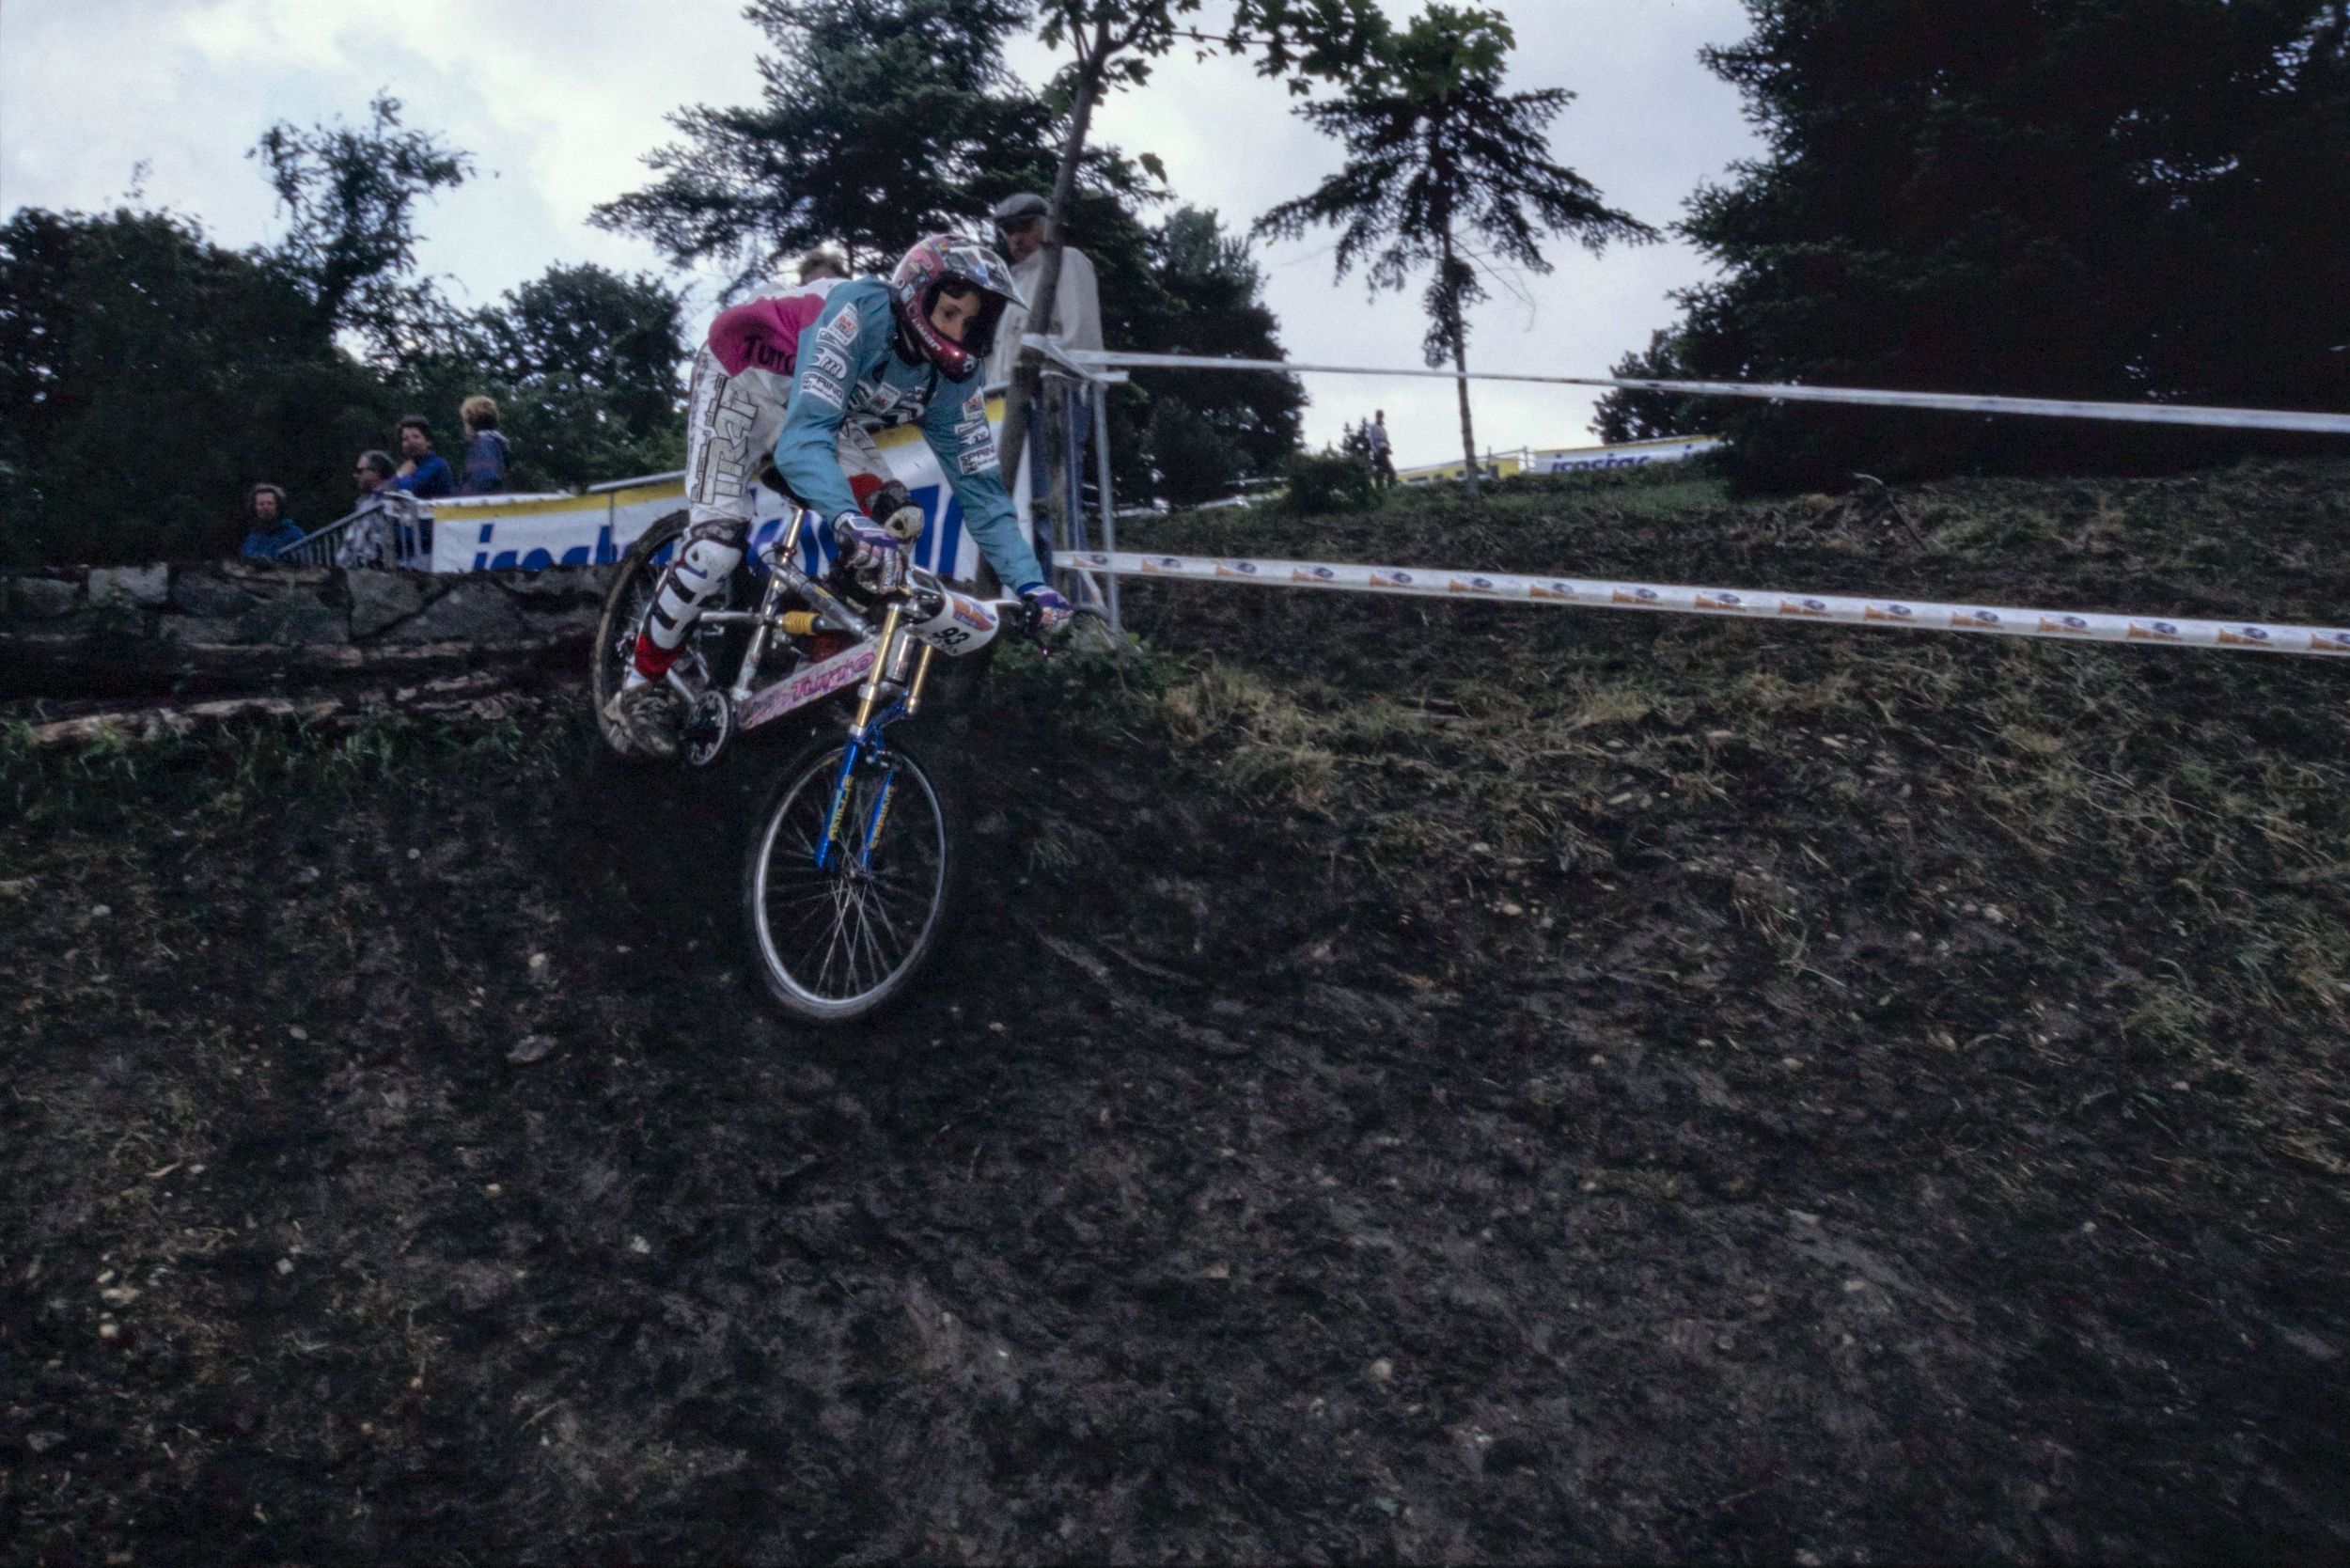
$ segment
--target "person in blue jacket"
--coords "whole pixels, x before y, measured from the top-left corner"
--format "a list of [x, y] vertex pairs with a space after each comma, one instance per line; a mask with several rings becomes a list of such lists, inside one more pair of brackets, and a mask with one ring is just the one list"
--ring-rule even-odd
[[429, 423], [421, 415], [404, 417], [398, 426], [399, 443], [403, 459], [391, 482], [392, 488], [412, 494], [420, 499], [430, 499], [456, 494], [457, 487], [449, 463], [433, 450]]
[[286, 499], [284, 490], [272, 483], [258, 483], [247, 488], [244, 506], [248, 528], [239, 554], [247, 558], [269, 559], [305, 537], [305, 530], [285, 514]]
[[665, 678], [702, 609], [719, 596], [745, 549], [758, 473], [769, 457], [790, 494], [829, 526], [839, 562], [873, 592], [890, 592], [905, 580], [905, 547], [921, 532], [923, 513], [888, 472], [869, 428], [917, 424], [963, 509], [966, 526], [998, 577], [1029, 605], [1045, 632], [1067, 625], [1073, 608], [1050, 584], [1021, 527], [1002, 477], [983, 394], [984, 358], [1004, 307], [1022, 303], [1006, 263], [981, 242], [942, 233], [916, 243], [888, 279], [822, 279], [738, 305], [716, 317], [693, 368], [687, 431], [688, 528], [657, 586], [626, 682], [604, 713], [635, 749], [655, 757], [674, 755], [682, 714]]

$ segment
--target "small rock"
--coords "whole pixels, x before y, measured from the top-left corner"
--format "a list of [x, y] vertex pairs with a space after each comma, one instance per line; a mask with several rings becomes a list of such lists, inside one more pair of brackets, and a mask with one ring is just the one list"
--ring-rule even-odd
[[1505, 902], [1499, 907], [1499, 912], [1504, 916], [1510, 917], [1515, 917], [1523, 916], [1525, 912], [1524, 907], [1517, 903]]
[[293, 1271], [295, 1266], [291, 1258], [280, 1258], [274, 1265], [276, 1274], [282, 1277], [290, 1275]]
[[48, 1431], [41, 1431], [28, 1434], [25, 1440], [27, 1448], [37, 1454], [44, 1453], [66, 1441], [65, 1434]]
[[126, 1306], [135, 1301], [141, 1294], [136, 1288], [126, 1285], [118, 1285], [101, 1291], [101, 1299], [111, 1306]]
[[1856, 1294], [1865, 1291], [1868, 1287], [1867, 1281], [1860, 1278], [1847, 1278], [1842, 1283], [1842, 1289], [1845, 1294]]
[[416, 848], [410, 848], [406, 853], [406, 858], [413, 861], [421, 859], [421, 850]]
[[288, 1033], [290, 1038], [296, 1041], [306, 1041], [309, 1038], [306, 1031], [303, 1027], [289, 1027]]
[[483, 1189], [485, 1196], [493, 1198], [501, 1197], [503, 1192], [502, 1184], [497, 1183], [490, 1183], [485, 1185]]
[[321, 874], [320, 869], [314, 866], [306, 866], [296, 873], [295, 881], [305, 884], [312, 883], [318, 881]]
[[989, 1032], [1000, 1034], [1006, 1031], [1006, 1025], [999, 1021], [990, 1021], [986, 1026]]
[[1373, 1361], [1369, 1368], [1371, 1376], [1375, 1380], [1384, 1382], [1391, 1380], [1393, 1373], [1392, 1364], [1389, 1359], [1383, 1357]]
[[509, 1062], [526, 1064], [541, 1060], [555, 1049], [556, 1042], [553, 1037], [542, 1034], [533, 1034], [523, 1039], [510, 1049], [508, 1056]]
[[1230, 1265], [1220, 1262], [1208, 1264], [1201, 1272], [1201, 1277], [1211, 1280], [1229, 1280], [1230, 1277]]
[[536, 975], [543, 972], [551, 963], [549, 955], [543, 951], [531, 954], [527, 962], [529, 969]]
[[651, 1247], [647, 1239], [641, 1235], [634, 1235], [629, 1239], [628, 1247], [633, 1254], [641, 1256], [650, 1254]]
[[89, 917], [93, 919], [102, 919], [109, 917], [112, 913], [111, 906], [102, 903], [92, 905], [88, 913]]
[[98, 1326], [98, 1334], [102, 1341], [113, 1341], [120, 1338], [121, 1330], [119, 1325], [111, 1322], [104, 1322]]

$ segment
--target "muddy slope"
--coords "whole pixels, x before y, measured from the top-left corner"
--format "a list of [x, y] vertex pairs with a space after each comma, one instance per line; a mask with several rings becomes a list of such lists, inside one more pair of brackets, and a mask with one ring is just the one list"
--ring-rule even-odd
[[[375, 728], [326, 738], [252, 726], [188, 741], [0, 753], [1, 1047], [0, 1538], [18, 1560], [409, 1558], [1441, 1560], [2337, 1560], [2350, 1544], [2343, 1029], [2350, 745], [2338, 667], [1342, 601], [1158, 592], [1133, 601], [1157, 651], [1134, 667], [1008, 666], [959, 749], [979, 812], [988, 909], [921, 998], [857, 1038], [816, 1040], [760, 1015], [735, 976], [732, 835], [773, 754], [687, 782], [597, 767], [564, 691], [518, 723]], [[1328, 555], [1499, 567], [1532, 543], [1408, 510], [1329, 527]], [[1519, 497], [1629, 568], [1704, 547], [1637, 523], [1660, 488]], [[2036, 582], [1988, 547], [1944, 544], [1929, 534], [1982, 592]], [[2272, 561], [2258, 606], [2279, 615], [2306, 585]], [[2161, 564], [2189, 599], [2225, 584]], [[1230, 522], [1173, 522], [1168, 547]]]

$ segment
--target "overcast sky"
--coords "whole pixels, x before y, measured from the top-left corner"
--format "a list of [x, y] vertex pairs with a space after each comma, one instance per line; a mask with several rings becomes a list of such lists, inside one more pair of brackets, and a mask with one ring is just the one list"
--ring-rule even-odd
[[[685, 103], [744, 104], [759, 95], [754, 57], [765, 41], [731, 0], [0, 0], [0, 208], [107, 209], [142, 182], [145, 201], [199, 218], [215, 241], [237, 247], [275, 238], [282, 222], [247, 150], [274, 121], [360, 120], [378, 88], [400, 98], [407, 120], [473, 152], [479, 176], [422, 212], [425, 263], [462, 302], [481, 304], [560, 260], [663, 271], [650, 245], [588, 227], [589, 208], [645, 182], [641, 155], [672, 135], [663, 117]], [[1504, 0], [1518, 37], [1512, 87], [1565, 87], [1579, 96], [1552, 124], [1552, 156], [1596, 183], [1607, 202], [1662, 228], [1694, 188], [1756, 150], [1736, 94], [1698, 63], [1700, 45], [1736, 41], [1747, 29], [1740, 0]], [[1238, 63], [1184, 59], [1104, 106], [1096, 137], [1161, 155], [1180, 199], [1218, 210], [1234, 228], [1337, 169], [1338, 149], [1291, 115], [1289, 95]], [[1591, 258], [1572, 243], [1548, 247], [1556, 274], [1527, 279], [1524, 300], [1501, 292], [1472, 318], [1471, 368], [1596, 375], [1675, 316], [1668, 293], [1705, 276], [1703, 261], [1678, 241]], [[1423, 327], [1415, 290], [1371, 298], [1359, 277], [1334, 283], [1326, 235], [1264, 248], [1269, 297], [1292, 357], [1317, 362], [1416, 368]], [[1457, 414], [1448, 383], [1309, 376], [1308, 439], [1334, 440], [1343, 423], [1383, 406], [1405, 464], [1458, 455]], [[1480, 447], [1584, 444], [1592, 397], [1576, 389], [1485, 385], [1475, 392]], [[1021, 73], [1041, 81], [1052, 60], [1026, 43], [1011, 57]], [[1418, 6], [1382, 0], [1399, 22]]]

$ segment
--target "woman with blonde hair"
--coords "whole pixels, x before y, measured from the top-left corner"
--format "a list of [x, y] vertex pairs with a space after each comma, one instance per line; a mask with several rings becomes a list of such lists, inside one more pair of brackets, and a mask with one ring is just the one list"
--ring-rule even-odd
[[463, 400], [459, 412], [469, 439], [464, 456], [461, 494], [491, 494], [504, 491], [509, 454], [509, 444], [498, 428], [499, 413], [494, 400], [478, 393]]

